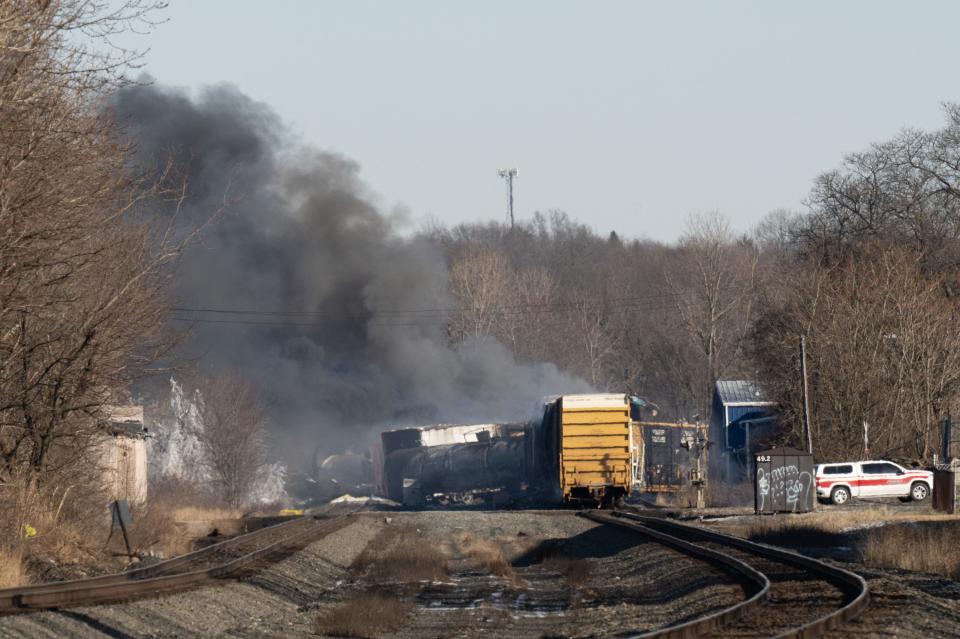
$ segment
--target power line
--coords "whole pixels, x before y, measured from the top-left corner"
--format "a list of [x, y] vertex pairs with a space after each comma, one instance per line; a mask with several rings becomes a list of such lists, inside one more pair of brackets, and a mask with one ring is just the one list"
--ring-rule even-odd
[[[227, 324], [261, 326], [290, 327], [318, 328], [330, 324], [330, 321], [300, 322], [260, 320], [224, 319], [214, 319], [179, 317], [170, 317], [172, 321], [203, 324]], [[397, 322], [395, 323], [367, 323], [363, 326], [398, 326], [396, 327], [408, 326], [412, 327], [430, 325], [418, 322]]]
[[599, 299], [589, 299], [573, 301], [517, 304], [491, 307], [453, 307], [381, 310], [355, 313], [342, 313], [326, 311], [294, 311], [251, 309], [173, 307], [174, 312], [212, 314], [288, 317], [329, 317], [335, 319], [366, 319], [373, 316], [436, 315], [455, 315], [475, 313], [506, 314], [536, 309], [548, 310], [568, 308], [578, 309], [585, 305], [593, 304], [607, 308], [618, 305], [661, 301], [674, 299], [672, 294], [654, 294], [649, 295], [619, 298]]
[[[342, 316], [334, 318], [318, 318], [307, 321], [299, 321], [295, 318], [273, 317], [268, 316], [261, 319], [240, 318], [220, 319], [174, 316], [171, 320], [185, 323], [279, 327], [321, 328], [335, 322], [352, 321], [364, 322], [364, 327], [413, 327], [446, 326], [451, 318], [442, 316], [431, 316], [412, 318], [397, 317], [393, 318], [380, 318], [385, 321], [378, 321], [375, 314], [365, 315]], [[487, 311], [487, 315], [499, 318], [523, 317], [547, 314], [568, 314], [581, 310], [579, 305], [569, 305], [565, 308], [534, 308], [495, 313]], [[656, 311], [672, 308], [672, 304], [641, 302], [605, 304], [603, 311], [609, 315], [640, 310]]]

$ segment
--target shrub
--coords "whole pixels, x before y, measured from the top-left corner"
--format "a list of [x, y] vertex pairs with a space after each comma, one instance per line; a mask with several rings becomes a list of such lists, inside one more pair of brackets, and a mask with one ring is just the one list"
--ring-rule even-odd
[[412, 527], [387, 528], [376, 540], [368, 546], [353, 565], [355, 570], [368, 572], [371, 579], [379, 583], [414, 583], [422, 581], [443, 579], [447, 574], [446, 558], [436, 546]]
[[317, 633], [324, 636], [343, 637], [352, 637], [374, 639], [391, 633], [402, 626], [413, 607], [413, 603], [376, 592], [364, 592], [345, 601], [332, 610], [319, 616], [316, 622], [315, 628]]
[[960, 578], [960, 556], [956, 551], [960, 542], [960, 529], [953, 523], [903, 524], [883, 526], [866, 531], [861, 549], [861, 559], [866, 565], [884, 568], [894, 568], [935, 573], [955, 579]]

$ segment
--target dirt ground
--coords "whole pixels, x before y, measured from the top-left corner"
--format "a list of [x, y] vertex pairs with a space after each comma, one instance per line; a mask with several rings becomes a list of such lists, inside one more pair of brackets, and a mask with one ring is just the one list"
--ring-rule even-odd
[[[157, 599], [0, 618], [0, 637], [315, 637], [320, 636], [413, 637], [576, 637], [625, 635], [676, 623], [729, 605], [743, 596], [724, 574], [625, 530], [596, 524], [567, 511], [435, 511], [431, 512], [371, 513], [246, 580]], [[865, 567], [851, 562], [849, 548], [839, 547], [833, 560], [865, 576], [870, 584], [873, 603], [863, 619], [844, 626], [830, 637], [960, 637], [960, 582], [932, 574]], [[830, 543], [844, 547], [846, 537], [826, 537], [802, 550], [830, 558]], [[715, 519], [710, 527], [743, 530], [750, 517]]]
[[196, 637], [331, 636], [348, 631], [360, 636], [435, 637], [511, 636], [520, 637], [603, 636], [657, 627], [730, 605], [743, 595], [723, 573], [704, 568], [704, 564], [618, 528], [609, 529], [568, 512], [458, 512], [372, 513], [245, 581], [151, 600], [0, 618], [0, 637]]
[[[960, 581], [937, 573], [866, 566], [861, 562], [865, 537], [883, 526], [895, 526], [914, 531], [918, 543], [927, 528], [934, 527], [938, 529], [960, 528], [960, 516], [948, 516], [933, 510], [930, 502], [901, 502], [896, 499], [874, 498], [853, 500], [842, 506], [818, 504], [815, 512], [799, 515], [776, 515], [759, 518], [749, 513], [712, 520], [710, 511], [700, 524], [711, 529], [789, 548], [851, 570], [867, 579], [872, 603], [862, 617], [827, 635], [828, 639], [861, 638], [913, 638], [960, 637]], [[909, 539], [898, 552], [906, 554], [920, 551], [910, 543]], [[699, 517], [688, 513], [693, 524]], [[950, 558], [944, 557], [944, 568]]]

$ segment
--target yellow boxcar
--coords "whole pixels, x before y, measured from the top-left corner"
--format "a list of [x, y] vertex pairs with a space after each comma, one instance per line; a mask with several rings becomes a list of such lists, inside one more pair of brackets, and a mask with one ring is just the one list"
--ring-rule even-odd
[[602, 504], [611, 503], [629, 494], [632, 482], [632, 435], [629, 401], [627, 395], [599, 394], [561, 396], [548, 406], [546, 416], [554, 435], [554, 442], [559, 455], [559, 491], [565, 503], [586, 501]]

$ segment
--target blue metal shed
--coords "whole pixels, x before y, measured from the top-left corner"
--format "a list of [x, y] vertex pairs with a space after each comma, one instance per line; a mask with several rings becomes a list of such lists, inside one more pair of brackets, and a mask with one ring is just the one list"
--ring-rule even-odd
[[710, 424], [710, 439], [714, 444], [712, 467], [723, 474], [723, 479], [735, 480], [748, 471], [746, 462], [752, 451], [751, 436], [774, 427], [777, 421], [776, 403], [769, 400], [759, 385], [754, 382], [746, 380], [721, 380], [716, 382]]

